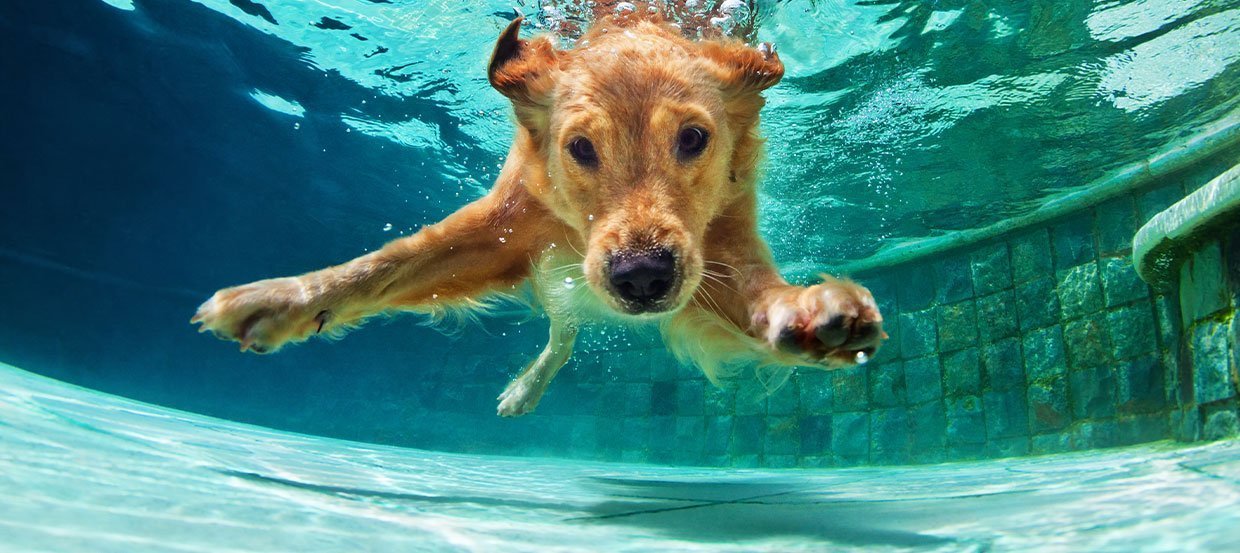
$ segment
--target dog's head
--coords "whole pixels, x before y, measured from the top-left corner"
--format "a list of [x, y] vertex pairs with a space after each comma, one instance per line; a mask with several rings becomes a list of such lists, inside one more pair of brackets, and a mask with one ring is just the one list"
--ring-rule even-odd
[[525, 186], [571, 227], [580, 232], [586, 244], [584, 271], [591, 288], [618, 312], [635, 315], [674, 311], [686, 303], [702, 280], [703, 242], [709, 225], [731, 203], [753, 191], [753, 172], [761, 151], [755, 129], [763, 102], [759, 92], [779, 81], [784, 69], [773, 49], [766, 45], [756, 48], [733, 42], [690, 42], [665, 25], [649, 21], [599, 23], [570, 50], [557, 50], [549, 38], [519, 40], [519, 18], [502, 33], [488, 69], [491, 85], [512, 100], [520, 127], [517, 145], [535, 152], [525, 173]]

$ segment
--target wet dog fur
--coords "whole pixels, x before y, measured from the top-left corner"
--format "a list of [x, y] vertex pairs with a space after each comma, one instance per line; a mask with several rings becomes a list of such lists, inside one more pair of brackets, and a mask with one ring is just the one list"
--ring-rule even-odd
[[763, 90], [779, 82], [784, 68], [773, 47], [725, 40], [691, 41], [656, 16], [603, 17], [570, 50], [557, 49], [549, 36], [521, 40], [519, 18], [500, 35], [488, 69], [490, 83], [513, 103], [517, 129], [506, 162], [491, 191], [438, 223], [344, 264], [293, 277], [271, 279], [220, 290], [201, 306], [191, 321], [219, 337], [240, 342], [242, 351], [269, 353], [316, 335], [338, 335], [374, 315], [405, 311], [428, 312], [474, 306], [528, 284], [538, 305], [550, 318], [550, 338], [544, 350], [499, 395], [498, 414], [511, 417], [532, 411], [559, 369], [569, 360], [579, 325], [600, 317], [658, 324], [667, 347], [683, 362], [697, 365], [713, 383], [731, 366], [845, 366], [872, 354], [886, 337], [875, 301], [864, 287], [831, 277], [812, 287], [792, 286], [781, 277], [757, 228], [756, 182], [764, 144], [757, 131]]

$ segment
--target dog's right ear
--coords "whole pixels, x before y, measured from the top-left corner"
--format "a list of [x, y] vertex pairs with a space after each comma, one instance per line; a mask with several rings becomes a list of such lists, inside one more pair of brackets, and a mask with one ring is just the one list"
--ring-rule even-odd
[[533, 131], [545, 129], [554, 85], [554, 73], [557, 69], [558, 55], [550, 38], [544, 36], [527, 41], [519, 39], [519, 33], [523, 18], [519, 17], [512, 21], [499, 37], [488, 68], [488, 78], [493, 87], [513, 102], [519, 123]]

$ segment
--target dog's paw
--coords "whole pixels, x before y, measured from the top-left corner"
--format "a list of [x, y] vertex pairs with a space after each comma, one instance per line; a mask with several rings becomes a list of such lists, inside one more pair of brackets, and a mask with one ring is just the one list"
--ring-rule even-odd
[[794, 287], [775, 291], [753, 315], [753, 334], [766, 342], [769, 347], [813, 362], [835, 366], [863, 362], [873, 355], [887, 335], [882, 328], [882, 317], [870, 292], [863, 287], [848, 281], [830, 280], [824, 283], [806, 288]]
[[331, 315], [329, 311], [312, 306], [305, 288], [297, 278], [279, 278], [261, 281], [218, 291], [200, 307], [190, 322], [201, 325], [198, 332], [210, 331], [220, 339], [236, 341], [241, 344], [241, 350], [262, 353], [274, 352], [287, 343], [301, 341], [323, 330]]
[[497, 398], [500, 402], [497, 409], [497, 414], [503, 417], [515, 417], [530, 413], [536, 408], [546, 388], [537, 385], [525, 378], [519, 377], [508, 384], [505, 390]]

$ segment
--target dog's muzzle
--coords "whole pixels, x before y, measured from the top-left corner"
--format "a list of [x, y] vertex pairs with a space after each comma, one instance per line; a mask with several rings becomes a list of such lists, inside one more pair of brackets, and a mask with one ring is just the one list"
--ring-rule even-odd
[[665, 247], [656, 249], [636, 251], [622, 251], [611, 255], [608, 265], [608, 281], [613, 295], [617, 297], [628, 312], [632, 314], [661, 312], [670, 308], [668, 301], [678, 284], [677, 263], [674, 253]]

